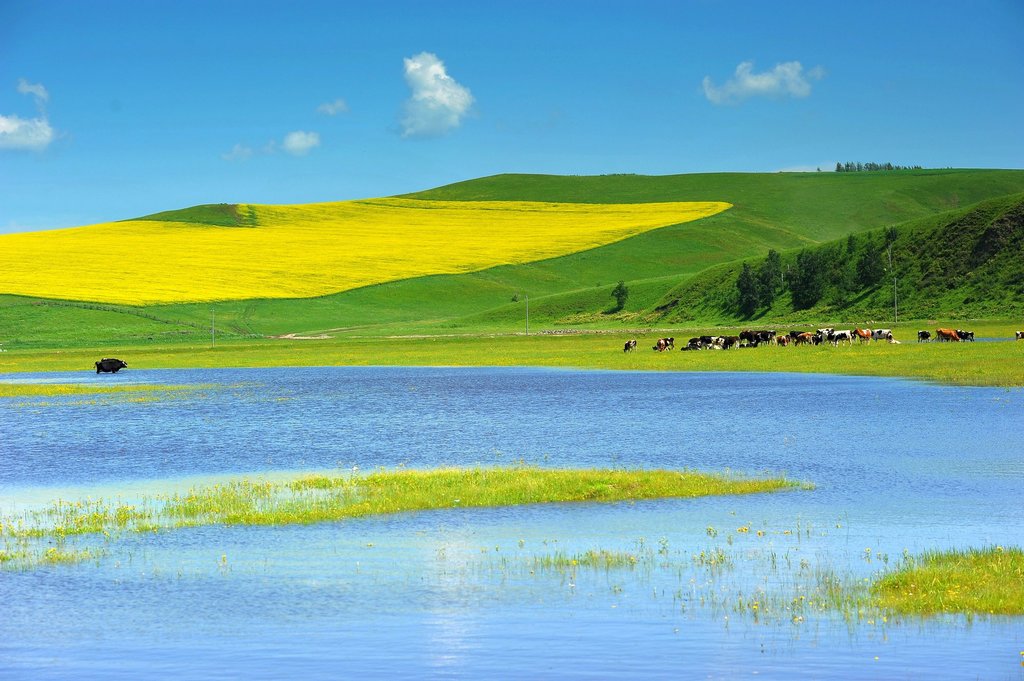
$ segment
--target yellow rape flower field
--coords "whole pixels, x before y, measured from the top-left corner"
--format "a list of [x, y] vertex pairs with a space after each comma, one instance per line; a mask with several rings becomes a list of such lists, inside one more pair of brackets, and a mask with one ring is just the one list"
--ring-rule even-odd
[[625, 204], [433, 201], [385, 198], [368, 200], [289, 206], [239, 205], [238, 210], [253, 226], [226, 226], [153, 220], [132, 220], [61, 230], [0, 235], [0, 293], [111, 303], [151, 304], [257, 298], [313, 297], [384, 282], [426, 275], [464, 273], [501, 265], [536, 261], [601, 246], [648, 231], [713, 215], [732, 206], [724, 202], [692, 202]]

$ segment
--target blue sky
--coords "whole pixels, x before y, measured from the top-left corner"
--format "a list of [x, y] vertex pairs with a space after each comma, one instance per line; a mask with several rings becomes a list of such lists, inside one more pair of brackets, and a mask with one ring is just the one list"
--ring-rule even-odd
[[1019, 0], [943, 2], [737, 2], [715, 1], [640, 2], [560, 1], [467, 2], [39, 1], [0, 1], [0, 232], [72, 226], [121, 219], [203, 203], [302, 203], [392, 195], [502, 172], [571, 174], [771, 171], [834, 167], [836, 161], [888, 161], [932, 167], [1024, 168], [1024, 3]]

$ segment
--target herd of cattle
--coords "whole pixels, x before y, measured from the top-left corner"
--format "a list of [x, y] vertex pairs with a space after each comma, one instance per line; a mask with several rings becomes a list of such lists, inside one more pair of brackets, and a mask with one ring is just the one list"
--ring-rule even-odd
[[[890, 329], [865, 329], [859, 328], [840, 330], [830, 327], [818, 329], [814, 332], [794, 330], [782, 336], [774, 330], [745, 330], [736, 335], [715, 336], [707, 335], [690, 338], [680, 351], [704, 350], [721, 350], [756, 347], [762, 345], [819, 345], [830, 342], [834, 347], [843, 344], [852, 345], [855, 340], [862, 343], [883, 340], [892, 344], [899, 344]], [[938, 328], [933, 336], [929, 330], [918, 331], [918, 342], [927, 342], [933, 339], [942, 342], [974, 341], [975, 335], [973, 331], [958, 329]], [[657, 340], [652, 349], [659, 352], [675, 350], [675, 337], [665, 337]], [[631, 352], [637, 348], [637, 340], [633, 339], [624, 343], [623, 352]], [[1024, 331], [1015, 332], [1016, 340], [1024, 340]]]

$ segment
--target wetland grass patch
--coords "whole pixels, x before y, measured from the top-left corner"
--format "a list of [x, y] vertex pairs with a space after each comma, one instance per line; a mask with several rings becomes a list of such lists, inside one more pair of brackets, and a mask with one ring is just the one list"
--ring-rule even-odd
[[102, 535], [108, 539], [119, 534], [149, 532], [208, 525], [281, 525], [329, 522], [374, 515], [444, 509], [570, 502], [617, 502], [661, 498], [688, 498], [715, 495], [751, 494], [809, 487], [783, 478], [749, 478], [735, 475], [663, 470], [549, 469], [522, 466], [506, 468], [451, 468], [447, 469], [380, 471], [365, 475], [346, 473], [310, 475], [282, 481], [240, 479], [212, 485], [194, 487], [182, 493], [145, 496], [131, 503], [94, 499], [73, 501], [57, 500], [47, 507], [0, 519], [0, 536], [6, 541], [59, 541], [85, 535]]
[[996, 546], [988, 548], [928, 552], [917, 558], [908, 560], [903, 567], [880, 578], [872, 585], [872, 596], [880, 607], [899, 613], [925, 616], [952, 613], [992, 615], [1024, 615], [1024, 552], [1021, 548]]
[[89, 400], [101, 399], [134, 402], [151, 402], [178, 397], [213, 387], [209, 385], [175, 385], [141, 384], [114, 385], [47, 383], [13, 383], [0, 381], [0, 400], [6, 399], [19, 400], [14, 404], [31, 404], [35, 406], [44, 406], [49, 404], [48, 399], [58, 399], [63, 404], [95, 403]]

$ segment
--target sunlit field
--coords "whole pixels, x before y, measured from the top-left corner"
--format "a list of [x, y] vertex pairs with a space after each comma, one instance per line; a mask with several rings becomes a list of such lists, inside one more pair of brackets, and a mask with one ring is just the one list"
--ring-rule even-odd
[[135, 220], [53, 231], [0, 235], [0, 292], [63, 299], [131, 304], [145, 304], [263, 298], [312, 297], [395, 280], [428, 275], [470, 272], [504, 264], [516, 264], [559, 256], [601, 246], [660, 227], [696, 220], [726, 210], [731, 204], [716, 202], [684, 202], [629, 204], [576, 204], [529, 202], [457, 202], [383, 198], [371, 200], [291, 206], [238, 205], [241, 227], [161, 220]]

